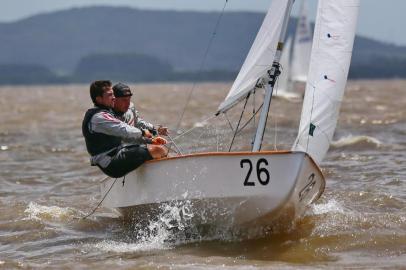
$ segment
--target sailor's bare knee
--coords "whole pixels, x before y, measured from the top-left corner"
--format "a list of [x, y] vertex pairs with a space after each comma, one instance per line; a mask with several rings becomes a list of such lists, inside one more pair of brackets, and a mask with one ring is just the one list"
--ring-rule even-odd
[[164, 146], [158, 145], [154, 145], [148, 144], [147, 147], [149, 152], [153, 159], [162, 158], [167, 156], [168, 152], [167, 148]]

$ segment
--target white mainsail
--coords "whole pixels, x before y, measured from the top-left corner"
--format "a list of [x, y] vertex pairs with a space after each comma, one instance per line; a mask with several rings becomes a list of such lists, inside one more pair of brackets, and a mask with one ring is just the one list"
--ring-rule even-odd
[[292, 56], [291, 66], [292, 70], [291, 80], [299, 82], [306, 82], [309, 68], [310, 57], [311, 53], [312, 45], [312, 36], [310, 22], [308, 19], [307, 0], [303, 0], [301, 6], [298, 20], [296, 30], [295, 38], [293, 43]]
[[239, 101], [247, 96], [249, 92], [253, 91], [258, 81], [259, 80], [264, 77], [268, 77], [267, 72], [272, 66], [275, 56], [286, 12], [289, 6], [289, 0], [273, 0], [266, 16], [253, 44], [241, 69], [232, 87], [224, 101], [220, 105], [217, 112], [225, 112]]
[[318, 164], [322, 161], [328, 149], [333, 136], [346, 83], [352, 52], [359, 6], [360, 0], [320, 0], [318, 6], [311, 58], [308, 78], [302, 112], [298, 136], [292, 148], [295, 151], [306, 151]]

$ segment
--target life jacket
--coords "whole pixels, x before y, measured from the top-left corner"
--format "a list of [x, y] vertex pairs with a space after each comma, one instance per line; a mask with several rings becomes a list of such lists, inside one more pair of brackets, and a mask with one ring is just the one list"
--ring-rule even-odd
[[82, 124], [82, 133], [85, 139], [87, 151], [92, 156], [97, 155], [117, 147], [121, 145], [121, 138], [114, 136], [95, 132], [91, 133], [89, 130], [89, 124], [93, 116], [98, 113], [104, 111], [108, 113], [111, 113], [108, 108], [100, 107], [95, 107], [88, 110], [85, 115]]

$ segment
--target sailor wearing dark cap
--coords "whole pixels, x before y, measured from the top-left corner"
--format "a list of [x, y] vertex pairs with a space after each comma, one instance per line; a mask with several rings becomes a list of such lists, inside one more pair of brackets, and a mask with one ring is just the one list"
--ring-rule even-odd
[[130, 97], [132, 96], [131, 89], [126, 85], [122, 83], [119, 83], [113, 86], [113, 88], [114, 94], [116, 98], [123, 97]]
[[161, 135], [165, 136], [168, 135], [168, 129], [159, 125], [155, 126], [147, 121], [142, 119], [133, 102], [131, 102], [131, 98], [133, 95], [129, 86], [122, 83], [118, 83], [112, 87], [116, 98], [115, 104], [113, 109], [115, 114], [117, 118], [126, 123], [141, 129], [146, 133], [150, 133], [153, 135]]
[[[168, 150], [162, 145], [167, 143], [165, 139], [160, 137], [148, 138], [143, 130], [119, 120], [112, 110], [116, 100], [112, 86], [110, 81], [94, 81], [90, 87], [90, 95], [95, 106], [87, 111], [82, 123], [82, 132], [85, 139], [87, 151], [91, 156], [91, 164], [99, 167], [106, 175], [116, 178], [121, 177], [138, 167], [148, 160], [167, 156]], [[121, 91], [118, 95], [131, 95], [129, 88]]]

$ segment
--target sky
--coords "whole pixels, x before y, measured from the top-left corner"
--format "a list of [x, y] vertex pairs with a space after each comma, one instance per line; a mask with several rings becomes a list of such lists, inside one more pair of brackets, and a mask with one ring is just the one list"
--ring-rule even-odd
[[[115, 6], [125, 6], [143, 9], [183, 10], [206, 11], [221, 11], [226, 0], [0, 0], [0, 22], [12, 22], [33, 15], [77, 7], [102, 5]], [[406, 0], [361, 0], [361, 5], [358, 23], [357, 33], [367, 37], [399, 45], [406, 45], [406, 36], [405, 32], [406, 20]], [[226, 11], [251, 11], [266, 12], [272, 0], [228, 0]], [[317, 4], [317, 0], [307, 0], [311, 20], [314, 20]], [[294, 16], [296, 14], [301, 0], [296, 0], [293, 12]]]

